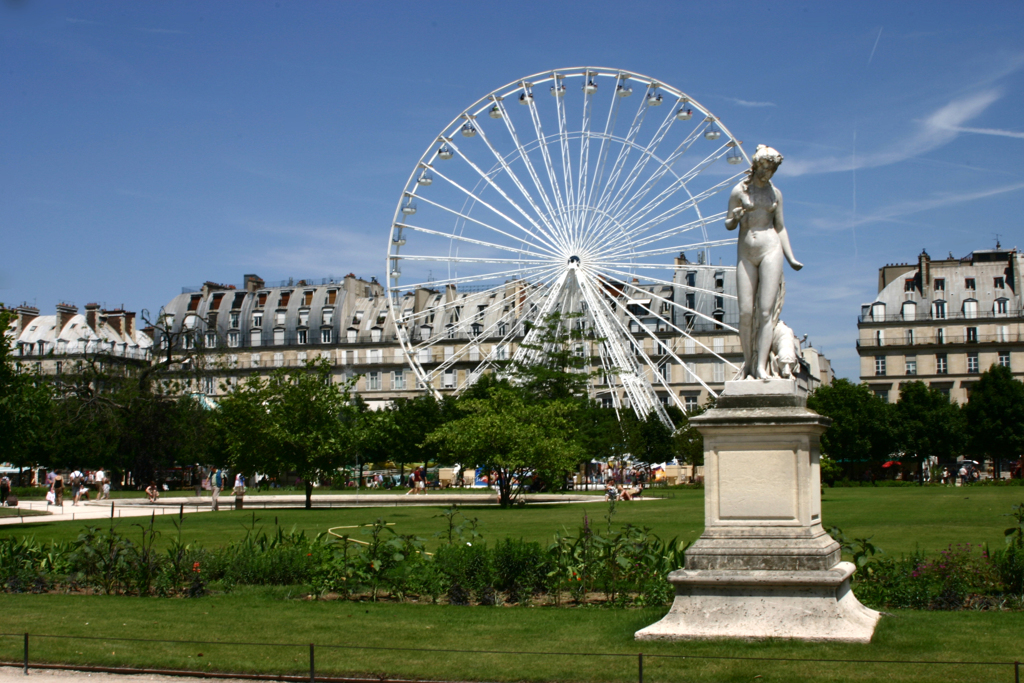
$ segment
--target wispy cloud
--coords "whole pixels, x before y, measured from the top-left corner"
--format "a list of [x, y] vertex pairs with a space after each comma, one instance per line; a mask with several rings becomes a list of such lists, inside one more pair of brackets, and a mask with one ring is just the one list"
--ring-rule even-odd
[[917, 122], [917, 131], [889, 148], [855, 156], [832, 156], [807, 160], [797, 159], [779, 168], [782, 175], [796, 176], [813, 173], [840, 172], [890, 165], [928, 152], [948, 144], [957, 137], [963, 124], [984, 112], [988, 107], [1001, 98], [1002, 94], [998, 89], [990, 89], [956, 99], [939, 108], [924, 119]]
[[1006, 131], [1007, 130], [985, 128], [961, 127], [957, 127], [953, 129], [959, 132], [973, 133], [989, 135], [1007, 137], [1020, 139], [1024, 139], [1024, 132]]
[[971, 192], [942, 194], [934, 197], [919, 200], [900, 202], [887, 207], [883, 207], [872, 213], [857, 217], [853, 224], [858, 225], [882, 221], [890, 221], [901, 217], [939, 208], [988, 198], [994, 196], [1024, 190], [1024, 182]]
[[719, 96], [725, 100], [731, 102], [739, 106], [754, 108], [773, 107], [777, 106], [775, 103], [766, 101], [753, 101], [725, 96]]
[[65, 21], [69, 23], [86, 24], [90, 25], [105, 26], [105, 23], [91, 20], [74, 17], [65, 17]]
[[879, 27], [879, 30], [868, 60], [868, 65], [870, 65], [872, 61], [878, 46], [882, 33], [883, 27]]

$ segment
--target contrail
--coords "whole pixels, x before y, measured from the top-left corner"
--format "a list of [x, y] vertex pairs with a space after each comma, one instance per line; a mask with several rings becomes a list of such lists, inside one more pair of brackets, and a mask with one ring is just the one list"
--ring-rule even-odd
[[1024, 139], [1024, 132], [1006, 131], [1007, 130], [984, 128], [978, 128], [954, 126], [950, 128], [959, 132], [964, 132], [998, 136], [1022, 139]]
[[876, 50], [884, 27], [880, 27], [876, 40], [873, 47], [868, 60], [868, 66], [871, 63]]

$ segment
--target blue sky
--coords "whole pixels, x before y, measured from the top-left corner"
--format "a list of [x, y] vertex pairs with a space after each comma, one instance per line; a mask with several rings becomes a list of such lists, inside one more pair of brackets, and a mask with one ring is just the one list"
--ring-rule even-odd
[[771, 143], [787, 157], [775, 181], [786, 194], [786, 219], [796, 255], [807, 267], [788, 276], [785, 320], [833, 359], [838, 375], [856, 378], [856, 315], [877, 290], [877, 269], [888, 262], [913, 261], [923, 247], [933, 256], [960, 255], [996, 244], [1024, 247], [1024, 3], [807, 3], [559, 2], [475, 3], [257, 2], [233, 3], [43, 2], [4, 0], [0, 5], [0, 215], [5, 257], [0, 264], [0, 300], [11, 306], [27, 300], [49, 313], [59, 300], [155, 311], [185, 287], [209, 280], [235, 283], [252, 271], [269, 280], [355, 274], [383, 279], [387, 233], [398, 199], [415, 162], [445, 125], [478, 97], [521, 76], [557, 67], [596, 65], [642, 72], [687, 92], [718, 115], [752, 152], [756, 143]]

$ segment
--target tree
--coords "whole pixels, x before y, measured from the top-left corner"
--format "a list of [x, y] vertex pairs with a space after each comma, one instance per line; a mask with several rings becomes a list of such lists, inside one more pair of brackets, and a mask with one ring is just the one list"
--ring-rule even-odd
[[576, 438], [575, 418], [579, 408], [578, 402], [567, 400], [531, 401], [515, 389], [497, 386], [492, 388], [487, 399], [469, 399], [460, 402], [458, 407], [464, 416], [444, 424], [427, 436], [426, 444], [438, 444], [442, 455], [456, 462], [479, 464], [496, 473], [500, 505], [507, 508], [524, 486], [528, 475], [558, 477], [572, 471], [585, 455]]
[[892, 407], [873, 394], [866, 384], [854, 384], [845, 379], [837, 379], [831, 385], [820, 387], [808, 397], [808, 407], [833, 420], [832, 424], [821, 438], [821, 451], [835, 461], [849, 467], [857, 463], [885, 461], [893, 452]]
[[[638, 418], [629, 412], [625, 418], [624, 430], [626, 446], [632, 458], [645, 466], [649, 479], [651, 463], [671, 461], [675, 456], [674, 432], [665, 425], [655, 411], [651, 411], [643, 418]], [[677, 421], [682, 417], [681, 413], [674, 417]]]
[[41, 449], [45, 443], [51, 415], [51, 387], [42, 377], [19, 368], [12, 353], [8, 326], [15, 315], [0, 304], [0, 460], [22, 468], [38, 462]]
[[390, 461], [401, 467], [414, 463], [425, 463], [438, 458], [437, 445], [425, 443], [427, 435], [441, 425], [452, 414], [451, 399], [436, 400], [430, 393], [410, 399], [398, 397], [388, 409], [364, 413], [360, 443], [360, 450], [366, 461], [381, 462]]
[[541, 400], [574, 400], [584, 403], [589, 402], [589, 381], [596, 374], [591, 371], [591, 360], [586, 350], [589, 344], [579, 323], [581, 314], [562, 315], [556, 312], [545, 316], [534, 338], [528, 343], [523, 343], [521, 347], [525, 352], [511, 363], [509, 374], [513, 383], [528, 395]]
[[962, 452], [965, 439], [965, 423], [962, 409], [938, 389], [918, 381], [905, 384], [901, 387], [899, 401], [894, 407], [894, 428], [898, 448], [905, 456], [917, 464], [919, 480], [923, 483], [923, 464], [926, 459], [933, 456], [943, 460], [950, 460]]
[[328, 473], [333, 475], [339, 466], [355, 454], [358, 443], [358, 410], [351, 393], [354, 379], [340, 385], [332, 381], [330, 364], [325, 358], [296, 369], [279, 369], [265, 377], [253, 375], [222, 399], [216, 417], [230, 463], [237, 470], [247, 472], [295, 471], [305, 483], [305, 508], [310, 509], [313, 482]]
[[973, 387], [967, 404], [964, 409], [971, 452], [979, 456], [987, 456], [993, 459], [997, 478], [999, 477], [1001, 460], [1017, 460], [1024, 451], [1024, 383], [1014, 379], [1009, 368], [994, 364], [990, 369], [983, 373]]

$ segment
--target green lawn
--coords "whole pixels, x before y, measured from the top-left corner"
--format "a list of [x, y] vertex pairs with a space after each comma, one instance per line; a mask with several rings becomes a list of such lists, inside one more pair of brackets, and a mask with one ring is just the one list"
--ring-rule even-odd
[[15, 507], [0, 507], [0, 517], [13, 517], [48, 516], [48, 512], [26, 509], [22, 509]]
[[[889, 554], [907, 553], [919, 548], [931, 554], [955, 542], [1001, 544], [1012, 504], [1024, 502], [1024, 487], [972, 487], [841, 488], [826, 489], [823, 499], [823, 521], [826, 526], [837, 525], [851, 538], [869, 537]], [[492, 506], [464, 506], [466, 516], [479, 518], [479, 531], [489, 540], [510, 536], [547, 542], [559, 528], [576, 529], [585, 515], [603, 528], [608, 509], [607, 503], [596, 501], [592, 503], [530, 506], [506, 511]], [[314, 535], [331, 527], [367, 523], [381, 517], [396, 524], [396, 530], [430, 539], [444, 527], [440, 507], [385, 507], [369, 509], [258, 510], [254, 512], [260, 526], [273, 527], [275, 522], [287, 528], [295, 527]], [[654, 493], [666, 499], [617, 504], [614, 519], [616, 525], [627, 523], [648, 526], [663, 538], [697, 539], [703, 528], [703, 490], [680, 489]], [[253, 511], [185, 514], [183, 537], [214, 548], [242, 535], [253, 519]], [[47, 520], [0, 527], [0, 535], [33, 535], [38, 539], [75, 539], [83, 527], [83, 521], [57, 522]], [[163, 532], [162, 543], [175, 533], [172, 521], [177, 515], [156, 515], [156, 527]], [[121, 528], [131, 531], [131, 524], [141, 524], [145, 518], [128, 518], [117, 521]], [[109, 523], [105, 520], [96, 520], [96, 525]]]
[[[684, 643], [635, 643], [632, 633], [661, 617], [663, 609], [630, 610], [593, 608], [461, 607], [382, 603], [324, 602], [280, 599], [288, 589], [246, 591], [194, 600], [55, 595], [7, 595], [3, 597], [4, 632], [97, 637], [101, 640], [32, 639], [33, 661], [274, 673], [308, 672], [308, 642], [317, 643], [317, 671], [323, 675], [362, 674], [445, 680], [629, 681], [637, 678], [636, 652], [645, 653], [645, 680], [650, 681], [957, 681], [1013, 681], [1013, 666], [996, 667], [705, 660], [700, 656], [823, 659], [1010, 661], [1024, 658], [1024, 613], [961, 612], [901, 612], [883, 619], [870, 645], [815, 644], [784, 641], [711, 641]], [[421, 648], [561, 653], [565, 655], [457, 653], [330, 649], [329, 644], [379, 648]], [[134, 643], [103, 639], [115, 637], [269, 643], [276, 646]], [[19, 662], [23, 643], [20, 636], [0, 638], [0, 659]], [[687, 659], [657, 659], [658, 655], [688, 655]], [[613, 653], [630, 654], [626, 657], [594, 656]]]

